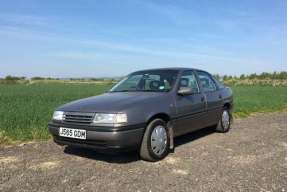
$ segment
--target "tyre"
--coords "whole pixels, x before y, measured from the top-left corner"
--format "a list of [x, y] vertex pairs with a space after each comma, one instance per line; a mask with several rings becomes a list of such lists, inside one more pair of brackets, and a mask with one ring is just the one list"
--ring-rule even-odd
[[223, 108], [220, 118], [220, 119], [216, 127], [216, 131], [221, 133], [225, 133], [229, 131], [231, 127], [231, 119], [232, 117], [229, 109], [227, 108]]
[[170, 142], [170, 136], [167, 127], [167, 123], [161, 119], [155, 119], [149, 123], [146, 129], [143, 137], [141, 146], [140, 151], [140, 157], [144, 160], [153, 162], [158, 161], [164, 158], [168, 155]]

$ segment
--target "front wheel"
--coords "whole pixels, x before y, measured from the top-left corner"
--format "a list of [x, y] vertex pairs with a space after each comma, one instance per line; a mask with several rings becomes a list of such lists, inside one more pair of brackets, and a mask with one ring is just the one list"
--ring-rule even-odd
[[149, 123], [146, 129], [142, 142], [140, 150], [140, 154], [141, 158], [145, 160], [154, 162], [162, 159], [167, 156], [168, 152], [169, 152], [170, 138], [169, 133], [167, 127], [167, 123], [161, 119], [155, 119]]
[[222, 111], [220, 120], [219, 121], [216, 127], [216, 131], [219, 132], [224, 133], [229, 131], [231, 127], [231, 114], [229, 109], [225, 108]]

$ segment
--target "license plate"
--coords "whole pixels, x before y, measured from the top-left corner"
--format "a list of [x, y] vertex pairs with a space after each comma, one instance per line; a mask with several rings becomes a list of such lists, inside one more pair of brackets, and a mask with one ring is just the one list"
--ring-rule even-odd
[[76, 129], [66, 128], [60, 127], [59, 132], [59, 136], [73, 138], [85, 140], [86, 138], [86, 130]]

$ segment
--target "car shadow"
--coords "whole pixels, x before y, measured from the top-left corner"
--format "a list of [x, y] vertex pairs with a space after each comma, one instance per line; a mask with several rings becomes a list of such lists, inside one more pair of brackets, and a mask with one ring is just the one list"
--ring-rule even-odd
[[216, 133], [214, 127], [214, 126], [212, 127], [207, 127], [194, 132], [189, 133], [185, 135], [177, 137], [176, 139], [175, 137], [174, 143], [175, 147], [178, 147], [185, 144], [189, 143], [193, 141], [201, 138], [211, 134]]
[[139, 160], [140, 159], [138, 154], [134, 151], [126, 152], [113, 152], [115, 153], [107, 152], [99, 152], [99, 151], [87, 148], [83, 148], [77, 147], [68, 146], [64, 148], [64, 153], [71, 155], [74, 155], [89, 159], [107, 162], [109, 163], [113, 163], [122, 164], [134, 162]]
[[[68, 146], [64, 148], [64, 153], [71, 155], [74, 155], [89, 159], [101, 161], [111, 163], [124, 164], [134, 162], [140, 160], [140, 158], [137, 152], [136, 151], [126, 152], [109, 153], [107, 152], [100, 152], [92, 149], [76, 147]], [[211, 134], [215, 133], [214, 128], [215, 127], [208, 127], [194, 132], [175, 138], [175, 139], [174, 143], [176, 148], [188, 143]]]

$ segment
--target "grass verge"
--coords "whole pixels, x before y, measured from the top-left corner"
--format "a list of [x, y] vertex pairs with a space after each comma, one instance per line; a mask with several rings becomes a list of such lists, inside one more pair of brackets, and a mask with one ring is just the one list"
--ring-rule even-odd
[[[109, 89], [110, 85], [100, 84], [58, 84], [30, 84], [0, 85], [0, 145], [39, 140], [46, 140], [50, 138], [50, 136], [47, 130], [47, 124], [49, 121], [55, 108], [65, 103], [78, 99], [100, 94]], [[271, 112], [287, 109], [287, 87], [281, 86], [276, 87], [255, 85], [257, 86], [233, 86], [232, 88], [234, 92], [234, 114], [235, 118], [242, 117], [246, 117], [254, 113]]]

